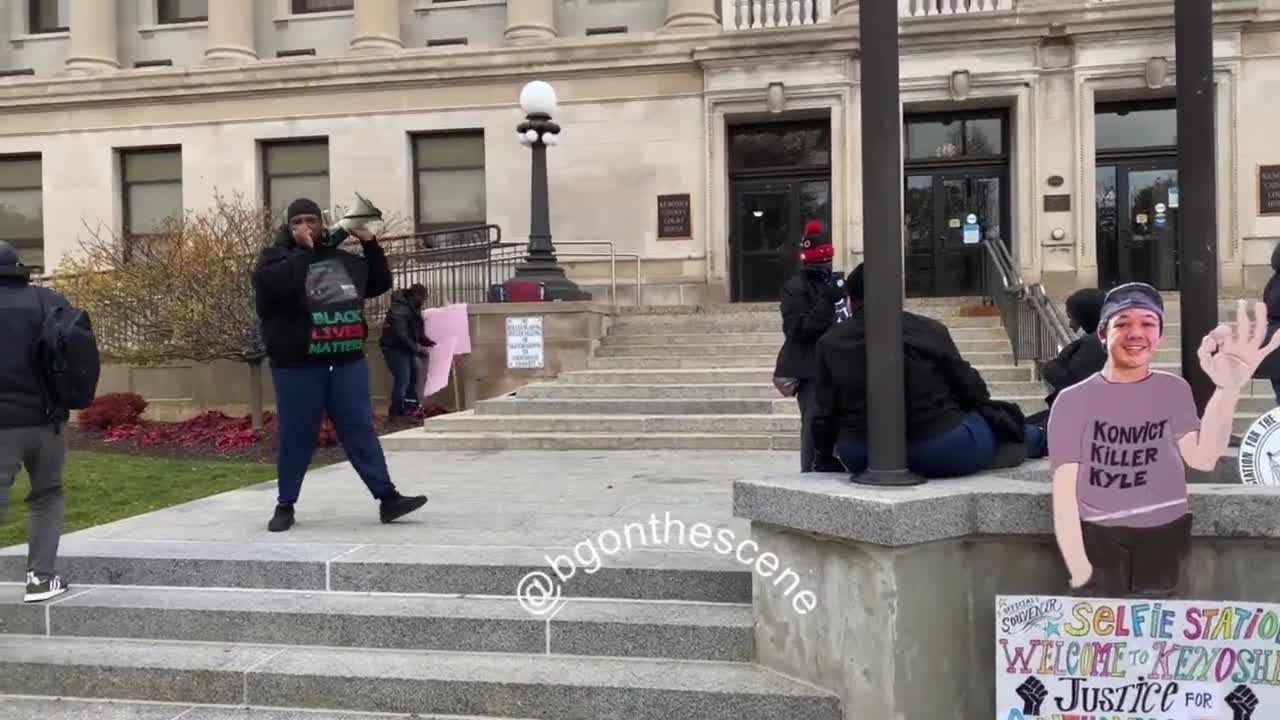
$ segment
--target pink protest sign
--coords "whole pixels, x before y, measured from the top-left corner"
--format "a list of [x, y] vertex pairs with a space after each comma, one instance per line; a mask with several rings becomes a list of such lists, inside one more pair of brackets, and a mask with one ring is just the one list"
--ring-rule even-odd
[[447, 386], [454, 356], [471, 353], [471, 346], [467, 308], [467, 304], [454, 304], [444, 307], [427, 309], [423, 312], [426, 334], [436, 344], [429, 351], [427, 377], [423, 392], [424, 397], [432, 395]]

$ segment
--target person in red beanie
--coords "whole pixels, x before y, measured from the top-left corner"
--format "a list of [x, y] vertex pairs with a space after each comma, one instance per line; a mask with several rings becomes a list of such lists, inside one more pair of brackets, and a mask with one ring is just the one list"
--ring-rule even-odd
[[782, 286], [780, 307], [785, 341], [778, 355], [775, 368], [775, 384], [780, 388], [793, 388], [801, 414], [801, 472], [814, 472], [815, 455], [811, 427], [816, 360], [815, 350], [818, 339], [837, 322], [837, 305], [845, 298], [839, 279], [833, 272], [834, 250], [822, 224], [812, 220], [806, 225], [800, 247], [801, 270]]

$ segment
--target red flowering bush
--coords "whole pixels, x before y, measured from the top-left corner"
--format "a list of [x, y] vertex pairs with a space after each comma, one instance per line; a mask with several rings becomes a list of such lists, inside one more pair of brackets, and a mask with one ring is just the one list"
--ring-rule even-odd
[[141, 417], [149, 403], [139, 395], [132, 393], [112, 393], [97, 397], [89, 407], [79, 412], [78, 423], [82, 429], [94, 431], [110, 431], [120, 428], [128, 428], [138, 426], [141, 422]]

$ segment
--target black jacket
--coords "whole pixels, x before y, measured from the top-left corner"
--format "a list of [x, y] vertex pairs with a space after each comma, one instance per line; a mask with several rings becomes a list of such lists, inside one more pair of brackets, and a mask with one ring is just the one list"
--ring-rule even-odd
[[[1271, 265], [1274, 273], [1265, 286], [1263, 291], [1262, 298], [1267, 310], [1267, 330], [1266, 341], [1270, 340], [1275, 331], [1280, 328], [1280, 243], [1273, 250], [1271, 258]], [[1254, 378], [1280, 378], [1280, 350], [1263, 359], [1254, 374]]]
[[384, 251], [375, 243], [363, 243], [364, 258], [336, 248], [317, 248], [313, 252], [296, 246], [287, 227], [283, 227], [275, 244], [261, 252], [253, 273], [256, 307], [268, 356], [273, 367], [310, 367], [344, 365], [363, 357], [368, 324], [364, 315], [365, 300], [379, 296], [391, 288], [392, 276]]
[[51, 418], [47, 413], [48, 406], [44, 398], [44, 376], [37, 358], [37, 343], [43, 323], [39, 302], [42, 295], [46, 311], [58, 306], [71, 307], [61, 294], [44, 288], [30, 286], [26, 269], [14, 266], [0, 266], [0, 337], [4, 338], [5, 350], [0, 353], [0, 427], [7, 428], [49, 425], [54, 420], [65, 421], [65, 411], [61, 417]]
[[836, 323], [835, 303], [841, 296], [840, 290], [815, 274], [803, 270], [788, 280], [782, 287], [780, 304], [785, 340], [776, 360], [774, 376], [802, 379], [814, 379], [817, 373], [815, 350], [819, 338]]
[[384, 320], [379, 344], [382, 348], [402, 350], [415, 354], [420, 354], [435, 344], [426, 336], [421, 307], [412, 302], [406, 291], [399, 290], [392, 293], [390, 305]]
[[[960, 354], [946, 327], [937, 320], [903, 311], [902, 322], [907, 441], [913, 443], [941, 434], [957, 426], [970, 411], [991, 411], [993, 406], [988, 388], [980, 375]], [[843, 432], [865, 438], [867, 431], [867, 370], [864, 308], [858, 308], [849, 320], [835, 327], [821, 338], [817, 346], [817, 374], [812, 429], [816, 453], [819, 458], [831, 456], [838, 436]]]
[[1060, 392], [1090, 377], [1103, 369], [1107, 359], [1107, 352], [1096, 332], [1078, 338], [1066, 346], [1058, 356], [1044, 365], [1042, 369], [1042, 377], [1054, 389], [1046, 398], [1046, 404], [1051, 407]]

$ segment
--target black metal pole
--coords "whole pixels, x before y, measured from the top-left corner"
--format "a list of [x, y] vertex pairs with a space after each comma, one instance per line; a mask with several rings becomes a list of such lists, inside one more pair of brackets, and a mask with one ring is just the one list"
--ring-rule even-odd
[[537, 282], [544, 286], [546, 301], [568, 301], [591, 300], [591, 294], [583, 291], [572, 281], [567, 278], [556, 257], [551, 231], [549, 212], [549, 193], [545, 138], [550, 135], [558, 135], [560, 128], [547, 114], [530, 114], [518, 128], [518, 132], [525, 133], [531, 130], [537, 133], [537, 139], [531, 143], [531, 219], [529, 240], [525, 259], [516, 269], [513, 280], [521, 282]]
[[1191, 386], [1198, 409], [1202, 414], [1214, 388], [1213, 382], [1200, 369], [1197, 351], [1202, 340], [1218, 323], [1218, 260], [1217, 256], [1215, 91], [1213, 61], [1213, 8], [1209, 0], [1175, 0], [1175, 50], [1177, 109], [1179, 210], [1177, 231], [1180, 250], [1181, 360], [1184, 377]]
[[[556, 266], [556, 259], [552, 242], [549, 213], [549, 194], [546, 159], [546, 144], [540, 139], [531, 145], [531, 225], [526, 264], [537, 266]], [[529, 119], [545, 123], [549, 118], [535, 116]]]
[[916, 485], [925, 481], [906, 470], [906, 427], [901, 314], [903, 306], [902, 177], [898, 3], [893, 0], [862, 0], [860, 7], [862, 162], [866, 340], [869, 471], [853, 478], [854, 482], [871, 485]]

